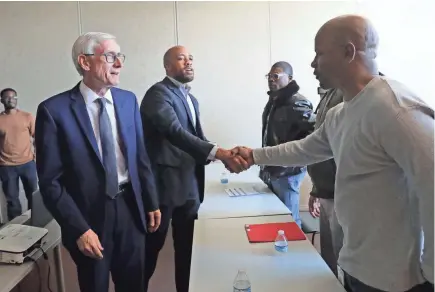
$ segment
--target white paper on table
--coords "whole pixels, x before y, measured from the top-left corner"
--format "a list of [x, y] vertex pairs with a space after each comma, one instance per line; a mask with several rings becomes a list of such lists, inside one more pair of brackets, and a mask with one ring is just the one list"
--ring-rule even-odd
[[235, 187], [233, 188], [229, 188], [225, 189], [225, 192], [231, 197], [248, 196], [253, 195], [257, 195], [261, 193], [254, 187]]

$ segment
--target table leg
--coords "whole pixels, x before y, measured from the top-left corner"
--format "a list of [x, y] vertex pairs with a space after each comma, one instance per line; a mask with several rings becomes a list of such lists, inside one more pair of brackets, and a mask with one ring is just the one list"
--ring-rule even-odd
[[60, 244], [55, 247], [54, 248], [54, 254], [55, 268], [56, 278], [58, 290], [60, 292], [66, 292], [65, 288], [64, 275], [62, 261], [61, 250], [61, 246]]

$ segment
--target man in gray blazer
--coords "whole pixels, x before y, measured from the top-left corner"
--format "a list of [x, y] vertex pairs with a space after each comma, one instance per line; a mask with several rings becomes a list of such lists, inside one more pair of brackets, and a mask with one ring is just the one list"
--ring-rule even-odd
[[177, 46], [169, 49], [164, 56], [164, 65], [167, 76], [161, 81], [152, 86], [146, 93], [141, 104], [141, 114], [143, 123], [144, 135], [148, 141], [147, 148], [155, 176], [159, 195], [160, 208], [162, 215], [160, 228], [154, 233], [147, 234], [145, 274], [146, 286], [154, 272], [159, 252], [163, 246], [171, 218], [175, 253], [175, 273], [177, 292], [188, 292], [194, 221], [201, 202], [204, 198], [204, 166], [212, 160], [219, 159], [232, 171], [236, 171], [248, 168], [246, 162], [240, 157], [209, 142], [205, 137], [200, 123], [198, 102], [194, 96], [189, 93], [190, 86], [186, 84], [194, 79], [193, 59], [191, 54], [183, 46]]

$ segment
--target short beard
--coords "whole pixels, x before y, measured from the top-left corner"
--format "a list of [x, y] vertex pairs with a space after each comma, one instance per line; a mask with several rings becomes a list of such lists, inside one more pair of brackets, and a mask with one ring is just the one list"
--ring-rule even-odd
[[5, 110], [9, 110], [16, 109], [17, 106], [15, 105], [11, 106], [7, 105], [4, 105]]
[[192, 81], [193, 81], [194, 77], [193, 75], [191, 76], [186, 76], [182, 74], [180, 74], [173, 77], [173, 78], [181, 83], [186, 84], [184, 83], [188, 83]]

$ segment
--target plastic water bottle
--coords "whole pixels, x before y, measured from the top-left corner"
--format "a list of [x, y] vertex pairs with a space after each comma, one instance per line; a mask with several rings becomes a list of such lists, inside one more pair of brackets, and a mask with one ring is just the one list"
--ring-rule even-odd
[[279, 229], [278, 234], [275, 240], [275, 249], [279, 252], [287, 252], [288, 250], [288, 242], [283, 230], [280, 230]]
[[225, 172], [224, 171], [221, 175], [220, 182], [221, 180], [221, 184], [228, 184], [229, 180], [228, 179], [228, 174]]
[[233, 286], [233, 292], [251, 292], [251, 284], [245, 270], [239, 270], [237, 275], [234, 281]]

